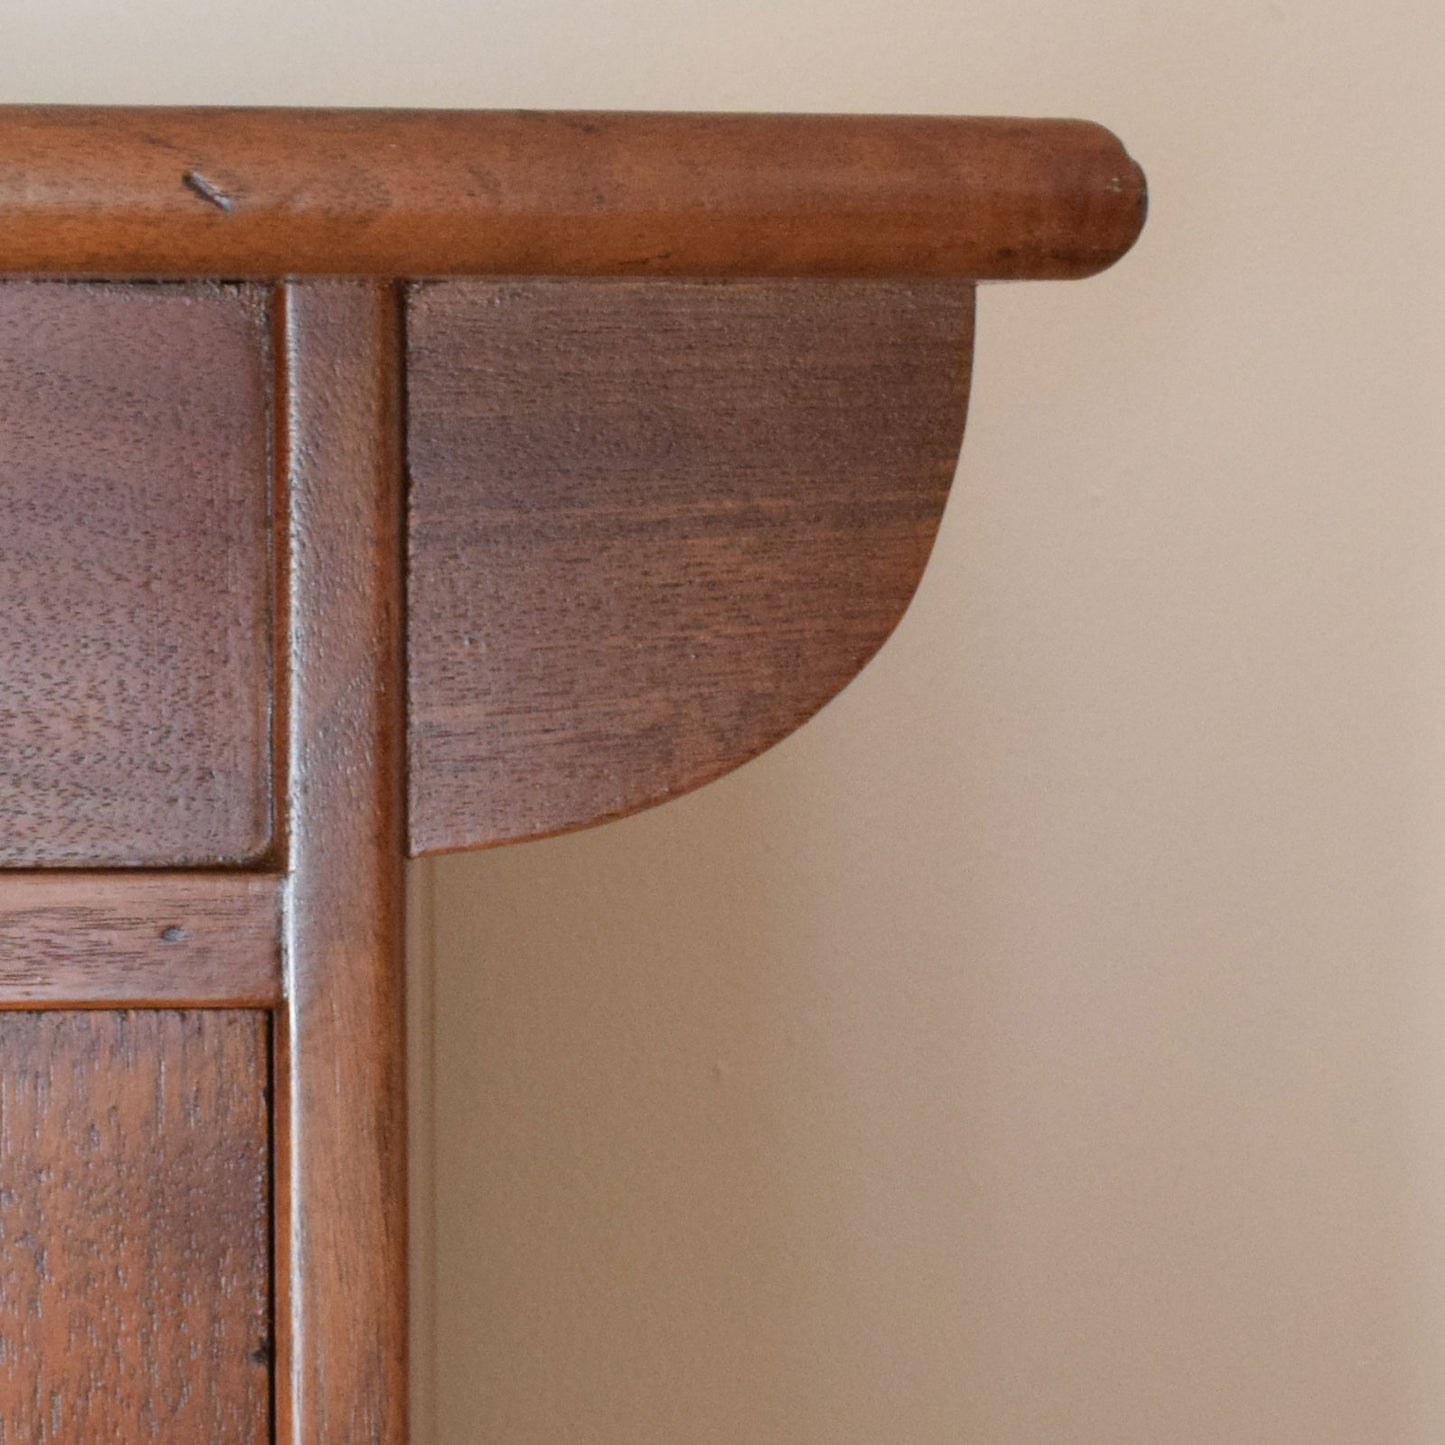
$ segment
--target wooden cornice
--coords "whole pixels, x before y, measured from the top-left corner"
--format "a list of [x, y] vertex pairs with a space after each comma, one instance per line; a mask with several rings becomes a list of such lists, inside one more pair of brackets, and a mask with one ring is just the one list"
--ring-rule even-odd
[[1144, 177], [1112, 133], [1080, 121], [884, 116], [70, 107], [0, 107], [0, 272], [65, 276], [248, 277], [319, 274], [400, 277], [463, 275], [898, 277], [1000, 280], [1076, 278], [1097, 272], [1124, 254], [1138, 234], [1146, 211]]

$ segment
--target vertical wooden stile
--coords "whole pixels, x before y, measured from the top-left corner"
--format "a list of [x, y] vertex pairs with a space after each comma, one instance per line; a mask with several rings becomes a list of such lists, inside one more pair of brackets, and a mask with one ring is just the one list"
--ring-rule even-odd
[[302, 281], [282, 287], [283, 462], [289, 493], [288, 601], [289, 643], [287, 1007], [278, 1054], [278, 1324], [278, 1445], [403, 1445], [406, 1431], [406, 1147], [403, 950], [404, 758], [401, 400], [401, 322], [396, 288], [377, 281]]

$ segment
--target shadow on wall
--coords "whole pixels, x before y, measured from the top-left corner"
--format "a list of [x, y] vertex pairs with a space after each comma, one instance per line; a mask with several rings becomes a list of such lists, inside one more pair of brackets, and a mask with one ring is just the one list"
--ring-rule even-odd
[[[1429, 1443], [1445, 1437], [1440, 1335], [1445, 1324], [1445, 1087], [1440, 699], [1445, 693], [1436, 538], [1445, 533], [1439, 488], [1401, 487], [1388, 508], [1365, 486], [1358, 421], [1329, 441], [1347, 406], [1289, 419], [1245, 379], [1220, 378], [1252, 442], [1188, 410], [1201, 376], [1171, 400], [1196, 447], [1161, 461], [1159, 434], [1099, 425], [1157, 382], [1169, 316], [1141, 317], [1126, 362], [1102, 372], [1087, 359], [1115, 329], [1106, 278], [1087, 288], [987, 295], [964, 472], [920, 598], [894, 640], [842, 698], [779, 749], [704, 791], [604, 829], [438, 863], [439, 1443], [810, 1445], [1054, 1445]], [[1045, 355], [1054, 425], [1028, 425]], [[1201, 347], [1210, 329], [1209, 296], [1190, 302]]]
[[[943, 880], [909, 874], [907, 842], [867, 827], [891, 810], [880, 778], [852, 780], [832, 707], [793, 740], [719, 784], [651, 812], [578, 835], [438, 863], [440, 912], [438, 1008], [441, 1440], [875, 1442], [915, 1412], [919, 1378], [951, 1382], [930, 1410], [965, 1412], [974, 1252], [956, 1250], [958, 1229], [974, 1232], [967, 1107], [972, 1067], [955, 1034], [969, 985], [966, 970], [898, 956], [928, 909], [917, 897]], [[916, 753], [906, 727], [883, 745], [888, 756]], [[960, 941], [940, 918], [935, 939], [956, 957]]]

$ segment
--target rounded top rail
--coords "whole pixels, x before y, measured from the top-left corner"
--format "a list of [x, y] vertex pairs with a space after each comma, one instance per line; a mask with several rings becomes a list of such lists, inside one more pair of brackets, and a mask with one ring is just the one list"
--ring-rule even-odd
[[267, 277], [314, 274], [414, 277], [451, 275], [894, 276], [989, 280], [1074, 278], [1100, 271], [1129, 249], [1144, 222], [1143, 174], [1110, 131], [1081, 121], [896, 116], [0, 106], [0, 272], [43, 275]]

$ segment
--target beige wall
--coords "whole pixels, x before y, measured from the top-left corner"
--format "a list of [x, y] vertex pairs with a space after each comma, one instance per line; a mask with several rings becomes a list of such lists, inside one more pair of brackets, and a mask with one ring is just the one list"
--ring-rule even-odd
[[435, 1287], [436, 1445], [1439, 1445], [1445, 1431], [1445, 347], [1443, 9], [1425, 0], [1091, 0], [632, 0], [440, 4], [21, 0], [6, 8], [0, 87], [4, 99], [193, 100], [883, 110], [1086, 115], [1115, 127], [1151, 173], [1155, 214], [1136, 254], [1097, 282], [986, 292], [969, 441], [950, 518], [915, 610], [870, 671], [800, 735], [727, 781], [657, 812], [581, 836], [443, 863], [418, 880], [418, 963], [433, 933], [435, 1049], [435, 1115], [417, 1111], [422, 1154], [435, 1131]]

